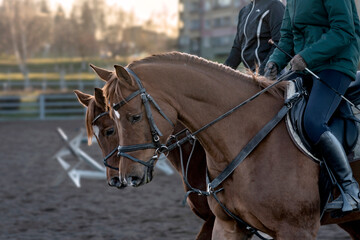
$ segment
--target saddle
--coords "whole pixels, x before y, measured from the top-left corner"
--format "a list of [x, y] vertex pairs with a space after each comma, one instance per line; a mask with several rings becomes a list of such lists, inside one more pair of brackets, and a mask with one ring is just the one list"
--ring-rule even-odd
[[[286, 118], [287, 127], [291, 137], [301, 150], [315, 161], [318, 162], [320, 161], [316, 155], [312, 145], [309, 141], [303, 127], [303, 117], [309, 94], [308, 95], [309, 90], [304, 87], [302, 78], [298, 78], [289, 81], [290, 83], [287, 88], [286, 97], [287, 99], [291, 98], [294, 94], [298, 94], [299, 98], [295, 101]], [[355, 116], [353, 110], [348, 102], [343, 99], [338, 108], [335, 112], [329, 123], [329, 127], [334, 134], [341, 142], [347, 154], [351, 154], [353, 151], [358, 139], [358, 135], [359, 131], [356, 123], [360, 121]], [[356, 105], [360, 104], [360, 72], [358, 72], [356, 81], [352, 82], [345, 95], [345, 97]], [[354, 159], [352, 155], [350, 159]]]
[[[295, 94], [299, 96], [288, 113], [285, 120], [289, 134], [296, 145], [301, 151], [314, 161], [320, 165], [320, 170], [319, 187], [321, 203], [321, 213], [324, 214], [324, 208], [330, 197], [333, 189], [333, 183], [330, 176], [332, 175], [321, 158], [314, 149], [305, 133], [303, 125], [303, 117], [309, 94], [309, 91], [303, 83], [303, 79], [300, 77], [290, 81], [286, 93], [286, 99], [292, 98]], [[338, 108], [331, 119], [330, 118], [329, 126], [334, 135], [340, 140], [347, 154], [350, 163], [360, 160], [360, 148], [359, 127], [357, 123], [360, 122], [354, 115], [360, 114], [357, 110], [352, 108], [349, 103], [344, 100], [342, 100]], [[360, 104], [360, 72], [358, 72], [355, 81], [351, 83], [345, 95], [345, 97], [357, 106]]]

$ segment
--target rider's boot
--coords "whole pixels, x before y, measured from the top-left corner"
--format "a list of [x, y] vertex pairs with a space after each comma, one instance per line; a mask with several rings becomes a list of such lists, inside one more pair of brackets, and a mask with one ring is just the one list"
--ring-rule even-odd
[[344, 212], [347, 212], [359, 210], [360, 206], [359, 191], [359, 185], [353, 177], [352, 170], [349, 163], [345, 152], [342, 145], [334, 135], [329, 131], [325, 131], [321, 136], [319, 140], [315, 146], [320, 152], [325, 162], [328, 166], [337, 180], [339, 188], [341, 193], [340, 196], [325, 206], [325, 210], [331, 211], [336, 210], [340, 210]]

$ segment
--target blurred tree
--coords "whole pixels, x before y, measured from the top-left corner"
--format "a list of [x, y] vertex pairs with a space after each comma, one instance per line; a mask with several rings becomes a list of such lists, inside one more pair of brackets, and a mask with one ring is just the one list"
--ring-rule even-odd
[[107, 17], [108, 23], [103, 35], [102, 44], [102, 52], [107, 56], [115, 57], [118, 56], [126, 57], [126, 56], [130, 55], [133, 50], [134, 44], [133, 39], [125, 38], [126, 33], [124, 33], [129, 26], [134, 26], [136, 21], [134, 12], [129, 12], [131, 13], [126, 12], [121, 9], [114, 9], [110, 11], [107, 11], [108, 16]]
[[2, 33], [0, 39], [0, 52], [3, 54], [0, 54], [0, 55], [5, 54], [11, 54], [12, 52], [12, 46], [11, 39], [9, 34], [10, 32], [10, 28], [8, 24], [7, 25], [8, 20], [6, 17], [6, 11], [5, 7], [0, 7], [0, 32]]
[[103, 36], [102, 34], [101, 48], [104, 56], [114, 57], [121, 54], [122, 50], [122, 43], [121, 45], [122, 34], [125, 27], [125, 23], [126, 13], [121, 9], [112, 9], [108, 14], [109, 23], [104, 29]]
[[16, 58], [20, 70], [24, 77], [25, 83], [24, 89], [30, 89], [29, 72], [27, 65], [27, 59], [49, 42], [50, 32], [50, 16], [48, 13], [40, 11], [39, 5], [33, 0], [3, 0], [1, 19], [1, 21], [7, 25], [4, 29], [3, 36], [8, 36], [8, 41], [5, 42], [8, 49], [11, 49]]
[[[147, 52], [152, 53], [162, 52], [171, 50], [175, 48], [176, 44], [175, 38], [171, 36], [177, 30], [169, 24], [169, 19], [177, 17], [175, 16], [170, 16], [168, 10], [164, 6], [158, 11], [152, 13], [152, 17], [145, 23], [144, 28], [145, 30], [153, 32], [152, 36], [149, 41], [145, 42], [145, 49], [147, 49]], [[170, 33], [168, 34], [165, 33]]]
[[76, 47], [76, 51], [83, 60], [82, 68], [85, 69], [86, 67], [85, 62], [85, 58], [89, 56], [93, 56], [98, 54], [98, 42], [96, 38], [96, 26], [93, 12], [96, 9], [91, 8], [89, 3], [84, 0], [81, 6], [73, 6], [71, 17], [70, 22], [71, 20], [71, 32], [72, 46]]
[[73, 48], [72, 33], [72, 22], [68, 19], [66, 18], [65, 13], [62, 7], [59, 5], [57, 9], [55, 14], [53, 27], [52, 42], [52, 50], [55, 55], [56, 56], [60, 56], [64, 57], [68, 56], [72, 56], [73, 52]]
[[49, 6], [48, 5], [48, 0], [41, 0], [40, 3], [40, 12], [47, 14], [50, 14]]
[[86, 57], [99, 55], [113, 57], [119, 56], [124, 57], [141, 54], [162, 52], [171, 49], [174, 41], [170, 39], [171, 43], [169, 46], [169, 37], [162, 32], [171, 27], [168, 23], [168, 12], [165, 8], [153, 15], [152, 19], [142, 25], [134, 11], [127, 12], [117, 5], [110, 6], [106, 4], [106, 0], [80, 0], [74, 1], [70, 12], [65, 12], [60, 3], [54, 13], [48, 5], [51, 0], [0, 0], [0, 30], [2, 34], [0, 40], [0, 52], [16, 56], [19, 67], [24, 76], [27, 88], [29, 86], [28, 73], [26, 62], [27, 58], [36, 55], [42, 51], [42, 57], [49, 53], [53, 56], [70, 57], [80, 56], [84, 60], [83, 69], [87, 68], [84, 61]]
[[106, 27], [105, 16], [105, 15], [109, 10], [109, 8], [106, 4], [105, 0], [87, 0], [88, 3], [89, 1], [91, 12], [91, 14], [93, 18], [96, 29], [97, 34], [96, 32], [97, 37], [101, 37], [99, 36], [102, 35]]
[[[77, 17], [79, 21], [82, 21], [82, 19], [87, 18], [89, 21], [95, 25], [91, 27], [96, 31], [102, 31], [103, 28], [104, 30], [104, 25], [106, 25], [105, 16], [108, 12], [112, 10], [113, 9], [109, 9], [108, 5], [106, 5], [106, 0], [75, 0], [73, 6], [73, 12], [75, 11]], [[83, 11], [87, 11], [87, 14], [91, 16], [92, 17], [86, 16], [85, 18], [86, 13]]]

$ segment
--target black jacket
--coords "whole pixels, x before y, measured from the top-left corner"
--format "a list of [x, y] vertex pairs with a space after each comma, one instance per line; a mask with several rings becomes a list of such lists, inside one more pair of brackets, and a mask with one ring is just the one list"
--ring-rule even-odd
[[268, 59], [272, 53], [275, 47], [269, 44], [267, 40], [271, 39], [277, 43], [280, 38], [280, 30], [285, 8], [283, 4], [278, 0], [254, 0], [249, 4], [241, 9], [239, 13], [237, 31], [231, 51], [225, 63], [228, 66], [234, 69], [236, 69], [242, 61], [245, 67], [255, 71], [256, 67], [259, 67], [259, 73], [264, 74], [264, 69]]

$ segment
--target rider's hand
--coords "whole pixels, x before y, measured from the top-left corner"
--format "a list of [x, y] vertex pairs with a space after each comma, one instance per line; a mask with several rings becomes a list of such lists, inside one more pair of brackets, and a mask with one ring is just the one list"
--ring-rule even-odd
[[278, 72], [278, 68], [276, 64], [273, 62], [269, 62], [266, 64], [264, 76], [272, 80], [275, 80], [277, 76]]
[[296, 55], [292, 58], [290, 62], [291, 68], [291, 70], [296, 71], [301, 71], [305, 70], [306, 66], [307, 67], [306, 63], [302, 57], [298, 54]]

